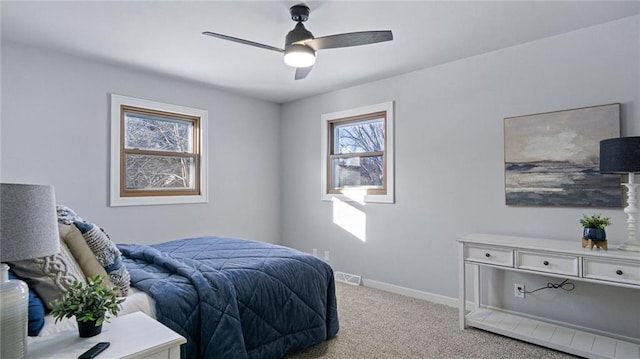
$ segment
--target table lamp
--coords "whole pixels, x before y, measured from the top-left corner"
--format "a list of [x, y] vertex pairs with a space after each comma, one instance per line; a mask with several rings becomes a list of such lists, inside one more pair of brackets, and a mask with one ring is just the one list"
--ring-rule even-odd
[[627, 207], [623, 210], [628, 216], [628, 237], [627, 241], [618, 247], [619, 250], [634, 251], [640, 251], [640, 242], [637, 237], [637, 217], [638, 209], [636, 199], [636, 190], [639, 185], [634, 178], [635, 173], [640, 172], [640, 137], [622, 137], [603, 140], [600, 143], [600, 173], [628, 174], [628, 183], [623, 184], [627, 189]]
[[24, 184], [13, 184], [1, 183], [0, 188], [0, 260], [2, 268], [0, 283], [0, 333], [1, 341], [0, 358], [7, 359], [24, 358], [26, 354], [26, 347], [28, 316], [28, 286], [20, 280], [8, 280], [8, 273], [9, 267], [5, 262], [17, 261], [53, 255], [60, 252], [55, 199], [53, 186]]

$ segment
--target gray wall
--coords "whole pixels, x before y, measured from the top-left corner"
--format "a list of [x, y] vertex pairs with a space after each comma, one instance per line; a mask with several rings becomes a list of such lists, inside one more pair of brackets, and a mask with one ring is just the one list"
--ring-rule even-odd
[[[152, 243], [171, 239], [203, 235], [235, 236], [275, 243], [279, 241], [279, 195], [278, 150], [280, 109], [278, 105], [237, 95], [200, 85], [38, 49], [2, 42], [2, 101], [1, 162], [3, 182], [41, 183], [55, 185], [57, 202], [70, 206], [86, 219], [94, 221], [105, 228], [116, 242]], [[209, 110], [209, 203], [204, 204], [108, 208], [109, 128], [110, 93], [205, 109]]]
[[[283, 106], [281, 125], [282, 188], [281, 211], [283, 244], [308, 252], [315, 248], [321, 253], [328, 249], [335, 270], [361, 275], [365, 278], [440, 295], [457, 297], [456, 237], [473, 232], [482, 232], [572, 240], [580, 247], [581, 227], [578, 220], [585, 213], [599, 212], [612, 218], [614, 225], [607, 230], [611, 243], [618, 243], [625, 237], [626, 217], [621, 209], [547, 208], [513, 208], [504, 205], [503, 119], [507, 117], [619, 102], [622, 106], [622, 135], [640, 135], [639, 88], [640, 71], [639, 42], [639, 16], [625, 19], [387, 79], [290, 103]], [[366, 241], [360, 241], [333, 223], [332, 202], [320, 201], [320, 118], [322, 114], [378, 103], [395, 100], [395, 128], [396, 204], [353, 205], [366, 214]], [[621, 319], [626, 322], [616, 332], [640, 338], [639, 291], [613, 290], [602, 316], [593, 307], [572, 307], [573, 303], [603, 289], [579, 283], [577, 294], [559, 296], [554, 301], [561, 308], [574, 308], [574, 314], [558, 313], [559, 317], [585, 325]], [[514, 304], [511, 292], [500, 304], [535, 313], [550, 304], [533, 298]], [[529, 278], [524, 283], [532, 290], [541, 279]], [[508, 277], [499, 282], [512, 289], [514, 278]], [[609, 310], [617, 311], [617, 316], [606, 316]], [[577, 309], [589, 315], [574, 315]]]

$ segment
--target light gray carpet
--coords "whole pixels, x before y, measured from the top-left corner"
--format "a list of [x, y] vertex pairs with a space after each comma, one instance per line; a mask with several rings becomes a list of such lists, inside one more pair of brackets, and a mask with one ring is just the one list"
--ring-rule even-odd
[[291, 359], [318, 358], [332, 359], [363, 358], [483, 358], [489, 359], [506, 358], [575, 358], [573, 356], [479, 330], [473, 329], [459, 330], [458, 309], [362, 286], [358, 287], [345, 284], [337, 283], [338, 310], [340, 322], [340, 330], [336, 338], [286, 358]]

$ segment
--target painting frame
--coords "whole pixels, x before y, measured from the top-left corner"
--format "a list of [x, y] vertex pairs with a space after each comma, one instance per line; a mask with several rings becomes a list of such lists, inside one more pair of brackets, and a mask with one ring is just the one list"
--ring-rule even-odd
[[510, 206], [549, 207], [585, 207], [620, 208], [623, 204], [619, 175], [599, 174], [599, 141], [620, 136], [620, 103], [608, 104], [504, 118], [504, 137], [505, 205]]

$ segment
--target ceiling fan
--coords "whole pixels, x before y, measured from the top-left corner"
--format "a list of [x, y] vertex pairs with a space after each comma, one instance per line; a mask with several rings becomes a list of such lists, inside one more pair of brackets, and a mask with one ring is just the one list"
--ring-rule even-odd
[[295, 80], [304, 79], [310, 72], [316, 60], [316, 51], [323, 49], [357, 46], [393, 40], [392, 32], [388, 30], [382, 31], [369, 31], [345, 33], [315, 38], [312, 33], [304, 27], [303, 22], [307, 21], [309, 16], [310, 10], [306, 5], [299, 4], [292, 6], [289, 10], [293, 21], [297, 22], [294, 28], [286, 35], [284, 49], [222, 34], [206, 31], [201, 34], [239, 43], [274, 51], [284, 53], [284, 61], [288, 65], [296, 68]]

